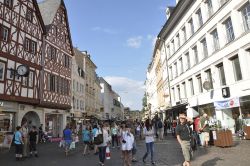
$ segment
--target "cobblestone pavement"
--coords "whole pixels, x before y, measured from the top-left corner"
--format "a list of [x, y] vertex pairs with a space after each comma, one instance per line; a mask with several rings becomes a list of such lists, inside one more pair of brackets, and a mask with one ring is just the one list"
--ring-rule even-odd
[[[57, 143], [47, 143], [45, 144], [41, 144], [38, 146], [39, 152], [39, 158], [28, 158], [24, 161], [20, 161], [16, 162], [14, 156], [14, 147], [11, 148], [10, 152], [4, 151], [0, 152], [0, 165], [3, 166], [76, 166], [80, 165], [91, 166], [98, 166], [98, 156], [91, 154], [83, 157], [82, 152], [82, 146], [78, 145], [76, 149], [72, 151], [68, 157], [65, 157], [64, 154], [63, 149], [59, 148]], [[236, 144], [232, 147], [226, 148], [214, 147], [214, 146], [207, 148], [199, 148], [194, 154], [194, 158], [192, 162], [192, 166], [250, 166], [250, 140], [246, 140], [238, 141], [240, 140], [233, 142]], [[169, 135], [164, 141], [157, 141], [155, 144], [155, 158], [157, 166], [181, 166], [184, 159], [182, 155], [181, 149], [176, 140], [176, 139]], [[111, 160], [106, 160], [105, 165], [108, 166], [122, 166], [121, 157], [121, 152], [117, 149], [111, 149]], [[147, 166], [151, 165], [149, 156], [146, 164], [142, 164], [142, 157], [145, 152], [145, 145], [143, 141], [139, 141], [137, 146], [138, 146], [137, 156], [138, 162], [134, 163], [133, 162], [133, 166]]]

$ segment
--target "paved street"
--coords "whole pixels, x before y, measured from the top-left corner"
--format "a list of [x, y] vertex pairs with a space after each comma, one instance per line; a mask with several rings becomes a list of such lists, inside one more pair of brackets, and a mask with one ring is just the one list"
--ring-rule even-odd
[[[53, 166], [75, 166], [80, 165], [97, 166], [98, 160], [98, 156], [92, 155], [93, 154], [83, 157], [82, 153], [82, 149], [78, 146], [76, 150], [72, 151], [68, 157], [65, 157], [62, 149], [60, 149], [56, 143], [46, 143], [48, 144], [39, 145], [39, 158], [29, 158], [24, 161], [16, 162], [14, 156], [14, 147], [12, 147], [10, 152], [0, 152], [0, 161], [1, 165], [6, 166], [46, 166], [44, 165]], [[244, 166], [249, 166], [247, 159], [249, 160], [250, 148], [250, 141], [245, 140], [241, 141], [235, 141], [235, 146], [230, 148], [226, 148], [212, 147], [206, 149], [200, 148], [194, 153], [195, 157], [191, 164], [194, 166]], [[155, 148], [156, 162], [158, 166], [180, 166], [184, 159], [183, 160], [181, 149], [176, 140], [170, 136], [169, 136], [162, 142], [157, 141]], [[111, 149], [111, 160], [106, 161], [106, 166], [120, 166], [121, 164], [120, 151], [116, 149]], [[145, 147], [143, 141], [138, 143], [138, 152], [137, 154], [138, 162], [132, 165], [137, 166], [150, 165], [150, 161], [148, 157], [147, 164], [142, 163], [141, 159], [145, 151]]]

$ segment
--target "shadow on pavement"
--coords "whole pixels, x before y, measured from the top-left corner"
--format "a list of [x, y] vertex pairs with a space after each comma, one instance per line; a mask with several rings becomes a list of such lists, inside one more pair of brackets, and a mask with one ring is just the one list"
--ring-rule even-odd
[[218, 157], [215, 158], [210, 160], [209, 160], [201, 164], [203, 165], [200, 166], [216, 166], [217, 162], [221, 160], [224, 160]]

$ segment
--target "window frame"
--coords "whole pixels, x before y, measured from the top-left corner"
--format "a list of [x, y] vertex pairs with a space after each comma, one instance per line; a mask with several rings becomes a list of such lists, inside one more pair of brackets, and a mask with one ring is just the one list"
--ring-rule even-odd
[[191, 35], [190, 34], [190, 38], [195, 32], [194, 25], [192, 17], [188, 22], [189, 23]]
[[28, 7], [27, 6], [26, 15], [25, 17], [28, 21], [33, 22], [34, 13], [32, 9]]
[[[244, 30], [245, 32], [250, 30], [250, 5], [249, 1], [241, 7], [240, 12], [242, 17], [244, 28]], [[248, 22], [246, 18], [246, 16], [248, 18]], [[244, 13], [245, 12], [247, 13]]]
[[218, 71], [220, 81], [220, 85], [222, 86], [226, 85], [226, 80], [224, 67], [223, 63], [218, 63], [220, 64], [216, 65], [216, 67]]
[[[10, 43], [10, 28], [1, 24], [0, 25], [0, 41], [3, 41], [8, 43], [9, 41]], [[6, 36], [5, 35], [4, 31], [5, 33], [5, 29], [7, 32], [7, 36]], [[5, 40], [5, 36], [6, 38]]]
[[235, 38], [235, 36], [232, 22], [231, 17], [230, 17], [226, 19], [223, 23], [226, 33], [227, 43], [228, 43], [232, 42]]
[[191, 67], [190, 56], [189, 52], [186, 52], [185, 55], [187, 62], [187, 69], [186, 70], [190, 69]]
[[213, 78], [212, 74], [211, 69], [208, 69], [205, 71], [207, 80], [210, 82], [211, 88], [212, 89], [214, 89], [213, 82]]
[[204, 23], [201, 11], [200, 7], [196, 12], [197, 17], [199, 26], [200, 28]]
[[220, 49], [220, 45], [218, 33], [217, 28], [216, 28], [209, 34], [212, 36], [213, 42], [213, 52], [214, 52]]
[[4, 0], [4, 5], [10, 9], [14, 8], [13, 7], [13, 0]]
[[[239, 59], [239, 56], [237, 55], [232, 57], [231, 56], [230, 60], [232, 64], [233, 68], [234, 76], [235, 81], [239, 81], [243, 79], [242, 70], [241, 72], [241, 67]], [[239, 65], [239, 69], [236, 68], [235, 63], [236, 61], [233, 60], [237, 59], [239, 60], [237, 60]], [[238, 78], [238, 74], [240, 74], [240, 78]], [[239, 72], [241, 73], [238, 73]]]
[[206, 5], [208, 13], [208, 16], [211, 17], [214, 13], [212, 0], [206, 0], [205, 4], [206, 2]]
[[196, 44], [192, 49], [193, 51], [195, 62], [197, 65], [199, 62], [198, 49]]
[[189, 79], [188, 79], [191, 91], [189, 92], [191, 92], [191, 96], [195, 95], [194, 88], [193, 79], [191, 78]]
[[201, 74], [197, 74], [199, 75], [196, 75], [196, 77], [198, 84], [198, 88], [200, 93], [204, 93], [203, 92], [202, 79]]
[[[6, 74], [6, 62], [3, 61], [0, 61], [0, 64], [2, 64], [3, 66], [2, 78], [0, 77], [0, 82], [4, 82], [5, 79], [5, 74]], [[1, 65], [0, 66], [1, 66]]]
[[200, 42], [202, 46], [203, 59], [206, 59], [208, 56], [208, 50], [206, 38], [203, 38]]

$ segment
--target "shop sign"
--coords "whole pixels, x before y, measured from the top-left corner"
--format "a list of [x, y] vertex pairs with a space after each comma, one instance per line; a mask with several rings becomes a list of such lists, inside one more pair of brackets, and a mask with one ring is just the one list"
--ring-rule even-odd
[[219, 101], [215, 101], [214, 104], [215, 108], [218, 109], [225, 109], [229, 108], [238, 107], [240, 106], [239, 98], [237, 96], [236, 98], [228, 99], [230, 100]]

